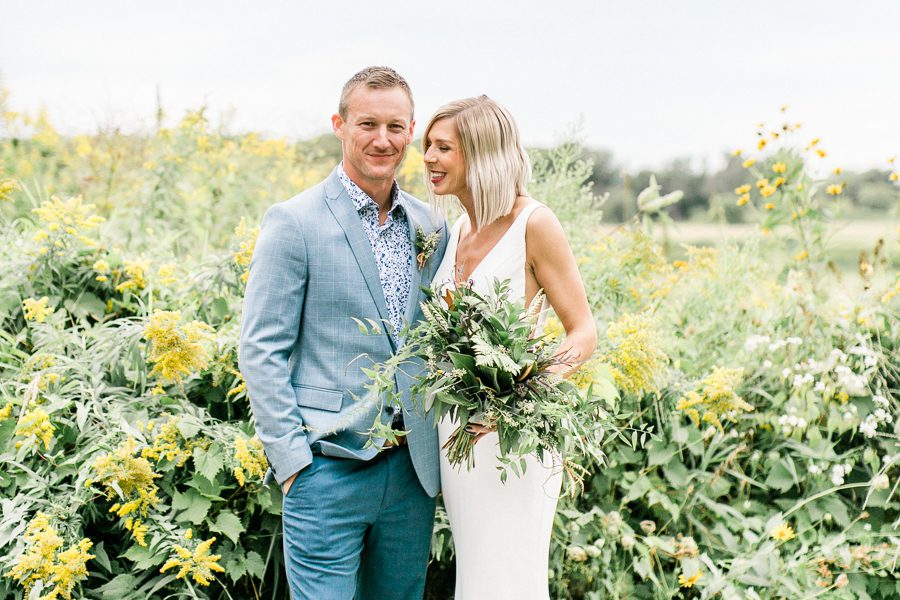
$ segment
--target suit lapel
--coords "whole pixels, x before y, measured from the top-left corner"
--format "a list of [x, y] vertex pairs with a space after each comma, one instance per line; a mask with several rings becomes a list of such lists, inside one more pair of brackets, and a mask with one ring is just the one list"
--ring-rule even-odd
[[407, 305], [404, 315], [406, 323], [412, 325], [415, 313], [420, 301], [421, 291], [422, 272], [425, 266], [419, 269], [416, 246], [417, 224], [408, 206], [404, 206], [404, 210], [407, 219], [413, 258], [412, 261], [413, 266], [412, 277]]
[[390, 321], [379, 273], [371, 245], [364, 229], [352, 200], [347, 193], [335, 171], [326, 181], [326, 195], [329, 208], [344, 232], [351, 249], [360, 268], [367, 286], [377, 308], [379, 315], [383, 322], [382, 327], [394, 348], [393, 336], [387, 335], [386, 330]]

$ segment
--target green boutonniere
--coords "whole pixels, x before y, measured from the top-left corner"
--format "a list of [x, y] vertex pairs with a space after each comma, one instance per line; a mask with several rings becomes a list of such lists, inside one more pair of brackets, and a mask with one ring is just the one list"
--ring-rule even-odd
[[440, 230], [434, 231], [428, 235], [420, 226], [416, 231], [415, 245], [417, 265], [419, 270], [421, 270], [437, 248], [440, 241]]

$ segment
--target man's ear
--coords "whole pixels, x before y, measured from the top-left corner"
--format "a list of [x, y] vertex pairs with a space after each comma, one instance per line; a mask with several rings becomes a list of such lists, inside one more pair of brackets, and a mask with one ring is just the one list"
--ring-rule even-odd
[[331, 119], [332, 123], [333, 131], [337, 138], [343, 141], [342, 133], [342, 129], [345, 123], [344, 119], [337, 113], [332, 115]]
[[411, 144], [414, 136], [415, 120], [413, 119], [410, 123], [408, 133], [407, 145]]

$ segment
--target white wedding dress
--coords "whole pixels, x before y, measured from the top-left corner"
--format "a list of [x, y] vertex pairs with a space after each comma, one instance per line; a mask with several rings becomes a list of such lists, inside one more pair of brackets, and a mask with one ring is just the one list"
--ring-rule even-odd
[[[548, 557], [551, 532], [562, 481], [561, 467], [546, 452], [543, 462], [533, 455], [528, 455], [526, 472], [520, 478], [510, 471], [504, 484], [500, 480], [497, 433], [490, 433], [479, 440], [475, 447], [475, 467], [468, 471], [465, 464], [451, 468], [445, 449], [441, 451], [441, 477], [443, 498], [451, 526], [456, 554], [456, 573], [455, 600], [548, 600]], [[492, 293], [495, 279], [510, 279], [511, 300], [525, 300], [525, 232], [528, 218], [541, 204], [533, 202], [522, 209], [508, 230], [470, 275], [475, 290], [483, 294]], [[446, 253], [432, 281], [440, 293], [446, 286], [454, 284], [455, 259], [461, 225], [469, 218], [464, 214], [453, 226]], [[438, 425], [440, 442], [442, 447], [457, 426], [446, 417]]]

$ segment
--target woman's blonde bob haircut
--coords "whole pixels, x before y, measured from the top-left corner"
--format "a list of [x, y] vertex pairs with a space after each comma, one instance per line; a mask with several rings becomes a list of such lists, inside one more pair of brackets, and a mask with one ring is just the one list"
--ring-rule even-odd
[[[444, 119], [453, 119], [459, 146], [462, 152], [466, 171], [466, 183], [473, 196], [476, 222], [472, 226], [477, 230], [510, 213], [518, 196], [527, 194], [526, 186], [531, 176], [531, 164], [527, 154], [521, 144], [519, 131], [514, 119], [508, 111], [489, 97], [482, 96], [454, 101], [439, 108], [426, 126], [423, 139], [423, 151], [427, 151], [427, 142], [430, 130], [437, 121]], [[438, 206], [446, 206], [447, 201], [452, 198], [458, 200], [455, 196], [436, 196], [434, 188], [426, 174], [426, 187], [431, 201]]]

